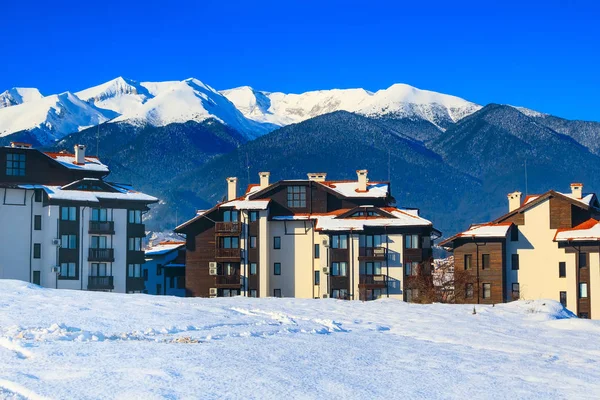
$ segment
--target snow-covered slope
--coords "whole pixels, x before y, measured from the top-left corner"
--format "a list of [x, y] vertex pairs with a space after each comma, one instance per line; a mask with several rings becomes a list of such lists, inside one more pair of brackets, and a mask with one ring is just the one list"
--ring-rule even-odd
[[7, 90], [0, 94], [0, 109], [3, 108], [41, 99], [43, 96], [37, 88], [14, 88]]
[[45, 145], [61, 138], [70, 133], [78, 131], [87, 127], [94, 126], [109, 120], [111, 116], [86, 103], [70, 92], [66, 92], [61, 94], [44, 97], [38, 100], [0, 109], [0, 138], [24, 130], [35, 130], [35, 135], [39, 142]]
[[249, 139], [253, 139], [273, 129], [272, 125], [247, 119], [227, 98], [209, 86], [194, 78], [190, 78], [180, 82], [176, 83], [147, 101], [134, 111], [123, 114], [111, 122], [126, 122], [134, 124], [148, 124], [156, 126], [163, 126], [173, 123], [181, 123], [189, 121], [201, 122], [209, 118], [213, 118], [237, 130]]
[[421, 305], [392, 300], [365, 302], [327, 299], [229, 298], [208, 299], [44, 289], [17, 281], [0, 280], [0, 398], [53, 399], [143, 398], [148, 399], [170, 398], [269, 399], [377, 398], [386, 399], [552, 399], [557, 398], [594, 399], [600, 392], [600, 321], [579, 320], [555, 301], [523, 301], [493, 306], [478, 305], [474, 315], [472, 305]]
[[299, 122], [320, 115], [340, 110], [353, 112], [372, 117], [415, 118], [420, 118], [429, 121], [443, 129], [449, 123], [453, 123], [478, 110], [482, 107], [457, 97], [419, 89], [403, 84], [396, 84], [387, 89], [380, 90], [374, 93], [361, 89], [340, 89], [313, 91], [300, 94], [287, 94], [276, 92], [271, 93], [258, 91], [246, 86], [222, 91], [225, 96], [234, 103], [239, 110], [248, 118], [258, 121], [265, 121], [281, 126]]

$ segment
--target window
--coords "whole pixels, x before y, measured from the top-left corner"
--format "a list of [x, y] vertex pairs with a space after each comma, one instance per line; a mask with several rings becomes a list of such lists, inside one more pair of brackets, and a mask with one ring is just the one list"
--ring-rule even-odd
[[224, 237], [220, 238], [221, 246], [220, 245], [221, 248], [230, 249], [230, 248], [235, 249], [239, 248], [239, 237], [235, 236], [233, 237]]
[[489, 269], [490, 267], [490, 255], [488, 254], [482, 254], [482, 269]]
[[38, 230], [38, 231], [42, 229], [42, 216], [40, 215], [35, 215], [34, 218], [34, 230]]
[[281, 290], [282, 289], [274, 289], [274, 297], [280, 297], [278, 298], [282, 297]]
[[239, 220], [239, 212], [234, 210], [228, 210], [223, 212], [223, 221], [226, 222], [238, 222]]
[[273, 240], [273, 248], [276, 249], [281, 249], [281, 237], [274, 237]]
[[589, 319], [589, 313], [584, 312], [580, 312], [578, 315], [578, 318], [585, 319]]
[[76, 221], [77, 219], [77, 211], [76, 207], [62, 207], [60, 208], [61, 216], [61, 220], [66, 221]]
[[566, 308], [567, 306], [567, 292], [565, 291], [560, 291], [559, 294], [560, 303]]
[[514, 300], [518, 300], [520, 297], [520, 287], [519, 283], [513, 283], [512, 286], [512, 296]]
[[491, 283], [483, 283], [482, 287], [483, 289], [482, 297], [483, 299], [487, 299], [491, 298]]
[[410, 302], [412, 298], [412, 289], [407, 289], [403, 292], [405, 292], [406, 300], [406, 302]]
[[347, 262], [333, 262], [331, 268], [331, 275], [334, 276], [347, 276]]
[[249, 241], [249, 247], [252, 248], [256, 248], [256, 244], [257, 238], [256, 236], [250, 236]]
[[257, 290], [255, 289], [250, 289], [249, 293], [249, 297], [256, 298], [257, 296]]
[[562, 278], [566, 277], [566, 262], [559, 262], [559, 277]]
[[161, 276], [162, 274], [162, 264], [157, 264], [156, 269], [156, 274], [157, 276]]
[[221, 274], [223, 275], [232, 276], [237, 274], [237, 270], [236, 266], [238, 266], [231, 263], [226, 263], [222, 265], [222, 269]]
[[579, 252], [578, 255], [578, 265], [580, 268], [587, 267], [587, 253], [583, 252]]
[[465, 254], [464, 257], [464, 269], [466, 270], [470, 270], [472, 267], [472, 255], [470, 254]]
[[34, 201], [40, 203], [38, 202], [42, 202], [42, 190], [38, 189], [36, 189], [34, 193]]
[[58, 278], [65, 279], [77, 279], [77, 272], [76, 263], [74, 262], [71, 262], [67, 263], [61, 263], [60, 268], [60, 277]]
[[93, 221], [102, 222], [106, 222], [107, 220], [108, 214], [107, 209], [92, 209], [91, 216], [91, 220]]
[[240, 290], [238, 289], [219, 289], [218, 292], [218, 297], [230, 297], [239, 296], [240, 294]]
[[[91, 242], [90, 247], [94, 249], [106, 249], [107, 247], [107, 237], [105, 236], [92, 236], [91, 238]], [[130, 241], [135, 238], [129, 238]], [[142, 239], [138, 238], [136, 238], [140, 240]]]
[[471, 283], [467, 283], [465, 289], [465, 298], [470, 299], [471, 299], [474, 297], [474, 293], [473, 284]]
[[320, 246], [319, 244], [315, 244], [314, 247], [314, 258], [318, 259], [319, 257], [320, 259]]
[[257, 263], [250, 263], [250, 269], [249, 274], [252, 275], [256, 275], [257, 273]]
[[129, 210], [128, 213], [128, 223], [133, 224], [141, 224], [142, 222], [142, 211], [140, 210]]
[[110, 276], [110, 273], [108, 272], [107, 265], [106, 263], [92, 263], [91, 265], [90, 276], [97, 277], [103, 277]]
[[169, 286], [172, 290], [175, 286], [175, 277], [170, 277], [169, 282]]
[[162, 294], [162, 285], [160, 284], [156, 284], [156, 293], [158, 294]]
[[381, 275], [381, 262], [366, 262], [365, 265], [364, 274], [369, 275]]
[[588, 288], [587, 283], [580, 283], [579, 286], [579, 298], [587, 298], [588, 296]]
[[348, 240], [347, 235], [332, 235], [331, 238], [331, 247], [335, 249], [347, 249], [348, 247]]
[[77, 247], [77, 236], [75, 235], [61, 235], [61, 246], [62, 248], [71, 249], [76, 249]]
[[406, 263], [405, 264], [405, 272], [407, 276], [416, 276], [418, 275], [418, 271], [419, 263], [417, 262], [408, 262]]
[[33, 271], [33, 283], [37, 285], [41, 285], [41, 271]]
[[306, 208], [306, 186], [287, 186], [287, 201], [288, 207], [293, 208]]
[[334, 289], [333, 288], [331, 297], [337, 299], [347, 299], [348, 297], [348, 290], [346, 289]]
[[39, 243], [35, 243], [33, 247], [33, 258], [38, 259], [42, 258], [41, 257], [41, 244]]
[[360, 235], [359, 238], [359, 247], [368, 247], [366, 248], [381, 247], [386, 241], [386, 235]]
[[143, 269], [143, 275], [144, 281], [148, 281], [148, 275], [149, 277], [148, 270], [149, 269]]
[[128, 267], [128, 277], [131, 278], [138, 278], [142, 277], [142, 271], [141, 264], [129, 264]]
[[26, 160], [26, 154], [8, 153], [6, 161], [6, 176], [25, 176]]
[[511, 257], [511, 262], [512, 270], [519, 270], [519, 255], [517, 254], [512, 254]]
[[314, 279], [315, 285], [320, 285], [320, 271], [314, 271]]
[[406, 247], [408, 249], [418, 249], [419, 247], [419, 235], [405, 235]]
[[249, 216], [249, 221], [252, 222], [258, 221], [259, 217], [259, 215], [258, 211], [250, 211]]
[[274, 263], [274, 275], [281, 275], [281, 263]]

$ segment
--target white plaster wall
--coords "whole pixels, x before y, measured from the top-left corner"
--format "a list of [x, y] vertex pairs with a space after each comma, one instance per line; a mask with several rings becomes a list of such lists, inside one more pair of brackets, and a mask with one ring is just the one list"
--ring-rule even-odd
[[268, 220], [268, 210], [259, 211], [259, 262], [257, 266], [259, 273], [259, 290], [258, 297], [268, 297], [272, 296], [272, 291], [270, 285], [272, 271], [270, 255], [270, 249], [272, 246], [272, 239], [270, 239], [270, 228], [271, 224]]
[[30, 282], [30, 260], [32, 256], [31, 251], [30, 239], [31, 221], [31, 196], [33, 191], [20, 190], [12, 193], [22, 193], [25, 200], [25, 205], [10, 205], [4, 204], [5, 193], [7, 189], [2, 188], [0, 191], [0, 220], [2, 224], [2, 229], [0, 229], [0, 278], [7, 279], [15, 279]]
[[115, 233], [112, 244], [114, 249], [115, 261], [112, 265], [112, 269], [114, 286], [114, 292], [125, 293], [126, 291], [127, 263], [127, 221], [128, 217], [126, 209], [113, 209], [112, 212], [115, 230]]

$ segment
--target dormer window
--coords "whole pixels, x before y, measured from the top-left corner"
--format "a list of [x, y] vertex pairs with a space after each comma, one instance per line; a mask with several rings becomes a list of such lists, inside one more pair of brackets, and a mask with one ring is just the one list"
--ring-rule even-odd
[[25, 176], [26, 160], [26, 155], [24, 154], [12, 153], [8, 153], [6, 161], [6, 176]]
[[362, 211], [362, 210], [356, 212], [349, 216], [352, 217], [380, 217], [381, 215], [375, 211]]
[[287, 203], [289, 208], [306, 208], [306, 186], [287, 186]]

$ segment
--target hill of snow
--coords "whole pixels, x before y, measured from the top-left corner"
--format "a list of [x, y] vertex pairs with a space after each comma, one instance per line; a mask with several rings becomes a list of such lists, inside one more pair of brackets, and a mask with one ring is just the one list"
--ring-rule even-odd
[[83, 101], [69, 91], [61, 94], [48, 96], [43, 98], [0, 109], [0, 138], [16, 132], [27, 130], [35, 131], [38, 141], [44, 145], [50, 144], [70, 133], [79, 131], [90, 126], [94, 126], [107, 121], [113, 116], [94, 107]]
[[8, 90], [7, 90], [0, 94], [0, 109], [3, 108], [41, 99], [43, 96], [38, 89], [34, 88], [13, 88]]
[[600, 392], [600, 350], [597, 339], [600, 332], [600, 321], [579, 320], [554, 301], [524, 301], [494, 306], [476, 306], [477, 314], [472, 314], [473, 306], [449, 305], [416, 305], [388, 299], [371, 302], [325, 300], [225, 298], [206, 299], [51, 290], [16, 281], [0, 280], [0, 397], [24, 399], [59, 398], [95, 399], [100, 398], [258, 398], [262, 399], [291, 398], [445, 398], [510, 399], [567, 398], [592, 399]]
[[342, 110], [356, 113], [371, 117], [416, 118], [420, 118], [431, 122], [442, 129], [449, 123], [453, 123], [478, 110], [482, 107], [457, 97], [419, 89], [403, 84], [396, 84], [387, 89], [380, 90], [374, 93], [361, 89], [340, 89], [313, 91], [300, 94], [287, 94], [276, 92], [272, 93], [258, 91], [246, 86], [228, 90], [221, 91], [247, 118], [262, 122], [268, 122], [281, 126], [299, 122], [319, 115]]

